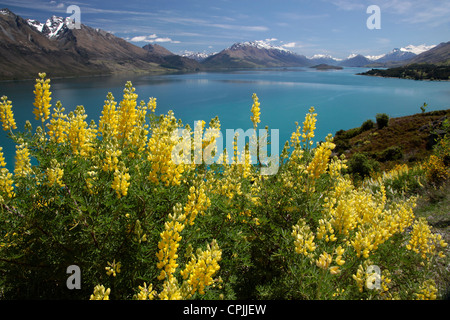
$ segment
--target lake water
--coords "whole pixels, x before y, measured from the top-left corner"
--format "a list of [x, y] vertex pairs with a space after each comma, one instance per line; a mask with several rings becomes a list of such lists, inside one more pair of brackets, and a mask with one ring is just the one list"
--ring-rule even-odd
[[[246, 130], [252, 127], [251, 119], [252, 93], [258, 94], [261, 105], [261, 121], [259, 128], [279, 129], [279, 140], [280, 150], [295, 128], [295, 121], [302, 123], [309, 108], [314, 105], [318, 117], [315, 141], [323, 140], [328, 133], [334, 134], [337, 130], [348, 129], [359, 126], [367, 119], [375, 120], [376, 113], [387, 113], [391, 118], [420, 112], [420, 107], [425, 101], [428, 105], [427, 111], [446, 109], [450, 108], [450, 82], [419, 81], [361, 76], [355, 74], [367, 70], [362, 68], [347, 68], [343, 70], [323, 71], [307, 68], [288, 69], [254, 70], [147, 76], [117, 76], [64, 79], [52, 79], [52, 108], [59, 99], [67, 113], [79, 105], [83, 105], [88, 115], [88, 121], [93, 118], [97, 124], [107, 93], [112, 92], [117, 102], [122, 99], [124, 85], [128, 79], [132, 81], [140, 100], [147, 102], [149, 97], [157, 98], [157, 114], [165, 113], [169, 110], [173, 110], [176, 117], [193, 127], [196, 120], [203, 120], [207, 123], [217, 115], [221, 123], [222, 132], [225, 136], [225, 129], [240, 129]], [[34, 119], [33, 109], [34, 95], [34, 81], [15, 81], [11, 82], [0, 82], [0, 96], [5, 95], [12, 101], [14, 114], [19, 130], [22, 130], [26, 120], [30, 120], [34, 126], [39, 125]], [[4, 150], [7, 167], [12, 171], [14, 160], [15, 148], [4, 131], [0, 131], [0, 145]]]

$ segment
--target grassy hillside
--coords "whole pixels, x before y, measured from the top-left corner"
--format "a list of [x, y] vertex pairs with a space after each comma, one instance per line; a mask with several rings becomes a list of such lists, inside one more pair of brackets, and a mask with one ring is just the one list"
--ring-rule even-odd
[[389, 169], [400, 163], [410, 163], [420, 161], [426, 159], [432, 152], [432, 145], [437, 133], [442, 133], [442, 124], [450, 115], [450, 109], [444, 110], [420, 113], [408, 116], [394, 118], [390, 118], [387, 126], [379, 130], [374, 120], [372, 128], [364, 130], [363, 126], [347, 130], [341, 130], [336, 133], [334, 141], [336, 145], [334, 152], [337, 154], [345, 154], [348, 159], [356, 153], [365, 153], [369, 158], [379, 162], [380, 170]]

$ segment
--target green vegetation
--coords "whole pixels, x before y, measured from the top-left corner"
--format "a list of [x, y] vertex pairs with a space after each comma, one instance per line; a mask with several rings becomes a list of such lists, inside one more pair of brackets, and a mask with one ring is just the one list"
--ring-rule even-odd
[[[217, 117], [192, 130], [172, 113], [156, 116], [156, 98], [140, 102], [132, 84], [127, 81], [120, 103], [108, 92], [99, 121], [88, 124], [83, 106], [78, 106], [74, 112], [65, 115], [61, 102], [57, 101], [50, 116], [50, 81], [41, 73], [35, 87], [34, 113], [39, 124], [34, 129], [29, 121], [22, 132], [15, 125], [12, 101], [3, 96], [0, 106], [2, 127], [17, 146], [15, 172], [9, 172], [0, 148], [0, 297], [4, 299], [260, 299], [441, 299], [448, 288], [448, 233], [443, 235], [413, 213], [417, 196], [427, 191], [444, 187], [450, 178], [448, 162], [450, 152], [448, 132], [439, 138], [422, 162], [398, 165], [390, 170], [381, 170], [373, 159], [377, 137], [382, 135], [381, 154], [387, 163], [404, 160], [409, 143], [399, 144], [403, 149], [391, 148], [388, 136], [392, 130], [398, 140], [399, 119], [391, 119], [388, 127], [345, 131], [317, 145], [313, 141], [317, 117], [313, 106], [285, 144], [276, 174], [264, 175], [260, 165], [252, 165], [250, 149], [238, 150], [236, 139], [232, 151], [216, 150], [222, 161], [210, 165], [203, 159], [191, 161], [200, 148], [203, 154], [215, 146], [220, 122]], [[357, 150], [347, 157], [334, 157], [332, 152], [340, 141], [372, 149], [372, 154]], [[66, 286], [67, 267], [77, 265], [81, 271], [81, 289], [71, 289]], [[260, 122], [261, 110], [257, 95], [253, 93], [249, 119], [255, 130]], [[180, 128], [186, 128], [188, 138], [171, 135]], [[420, 114], [427, 122], [443, 112]], [[448, 128], [444, 120], [435, 127]]]
[[381, 129], [388, 126], [389, 122], [389, 116], [387, 114], [383, 113], [376, 115], [376, 121], [378, 129]]
[[450, 80], [450, 66], [446, 65], [441, 65], [429, 64], [423, 63], [425, 64], [413, 64], [404, 66], [385, 69], [372, 69], [359, 75], [363, 75], [376, 76], [387, 77], [391, 77], [408, 79], [419, 80]]

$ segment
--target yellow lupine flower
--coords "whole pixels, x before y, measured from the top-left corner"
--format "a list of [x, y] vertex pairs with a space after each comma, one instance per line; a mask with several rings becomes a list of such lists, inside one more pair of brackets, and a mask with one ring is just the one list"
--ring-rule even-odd
[[171, 110], [168, 114], [161, 119], [161, 123], [154, 127], [152, 131], [152, 134], [149, 140], [147, 149], [148, 153], [147, 159], [151, 164], [151, 169], [147, 178], [152, 182], [156, 184], [161, 182], [168, 186], [180, 185], [181, 181], [182, 173], [190, 167], [184, 163], [176, 164], [172, 159], [172, 151], [177, 141], [173, 139], [171, 132], [177, 129], [176, 119]]
[[251, 110], [252, 113], [251, 120], [254, 126], [254, 128], [256, 128], [258, 123], [260, 123], [260, 104], [259, 99], [255, 93], [254, 92], [252, 96], [253, 102], [253, 104]]
[[218, 263], [221, 259], [222, 252], [214, 239], [211, 244], [207, 246], [207, 250], [198, 250], [197, 255], [192, 255], [191, 259], [184, 269], [180, 273], [182, 277], [186, 280], [189, 287], [189, 295], [193, 295], [197, 291], [204, 296], [205, 292], [205, 288], [213, 283], [213, 276], [220, 268]]
[[96, 134], [96, 129], [89, 127], [85, 120], [87, 116], [85, 113], [85, 110], [83, 106], [77, 106], [74, 113], [71, 112], [68, 117], [69, 118], [68, 133], [68, 139], [72, 147], [72, 150], [75, 155], [80, 155], [86, 158], [93, 150], [93, 142], [95, 138]]
[[162, 300], [179, 300], [183, 299], [181, 288], [178, 286], [178, 282], [176, 277], [169, 277], [164, 281], [163, 286], [163, 290], [159, 293], [158, 297]]
[[121, 263], [119, 262], [116, 263], [114, 258], [113, 263], [107, 262], [108, 266], [106, 267], [105, 268], [106, 272], [108, 276], [113, 275], [113, 277], [116, 277], [117, 274], [120, 273]]
[[25, 176], [30, 173], [31, 173], [30, 153], [26, 143], [19, 144], [21, 145], [16, 146], [16, 160], [14, 173], [18, 176]]
[[127, 195], [128, 193], [128, 189], [130, 185], [130, 181], [131, 177], [129, 173], [128, 172], [128, 168], [126, 168], [122, 166], [120, 169], [116, 169], [114, 172], [114, 179], [112, 184], [112, 188], [116, 191], [117, 197], [120, 198]]
[[418, 293], [415, 293], [417, 301], [418, 300], [436, 300], [437, 296], [437, 289], [434, 280], [430, 279], [425, 281], [424, 282], [420, 287]]
[[335, 144], [331, 143], [332, 139], [329, 135], [327, 141], [321, 144], [315, 149], [314, 156], [312, 160], [307, 167], [307, 171], [310, 178], [314, 179], [318, 179], [320, 175], [324, 173], [327, 168], [329, 159], [331, 155], [332, 150], [335, 148]]
[[182, 206], [178, 202], [173, 208], [174, 214], [169, 214], [169, 218], [170, 220], [165, 223], [165, 230], [160, 235], [161, 239], [157, 246], [159, 250], [156, 255], [159, 261], [156, 266], [160, 269], [163, 269], [158, 277], [159, 280], [170, 278], [173, 277], [173, 274], [178, 266], [176, 262], [178, 257], [177, 252], [180, 242], [182, 238], [180, 234], [185, 226], [184, 222], [186, 218], [186, 215], [182, 213]]
[[116, 107], [117, 102], [113, 100], [115, 99], [113, 95], [110, 91], [107, 95], [107, 100], [105, 100], [101, 116], [99, 122], [99, 133], [101, 133], [104, 139], [118, 136], [118, 125], [119, 121], [118, 114]]
[[156, 98], [151, 97], [150, 99], [149, 97], [149, 103], [148, 101], [147, 107], [151, 112], [155, 112], [156, 107], [157, 103], [156, 102]]
[[447, 244], [442, 238], [441, 234], [433, 234], [430, 229], [425, 217], [420, 217], [414, 224], [411, 233], [411, 238], [409, 242], [406, 246], [406, 248], [420, 254], [423, 259], [429, 260], [431, 256], [436, 255], [442, 257], [444, 256], [442, 252], [437, 252], [437, 249], [439, 246], [443, 248], [447, 246]]
[[311, 253], [316, 249], [316, 245], [314, 242], [315, 237], [309, 226], [307, 225], [305, 220], [300, 219], [298, 223], [293, 226], [292, 236], [294, 237], [294, 241], [295, 251], [300, 254], [302, 254], [307, 257], [312, 257]]
[[109, 297], [111, 290], [110, 288], [106, 289], [105, 288], [103, 285], [97, 285], [94, 289], [94, 293], [90, 296], [90, 300], [109, 300]]
[[316, 125], [317, 119], [316, 120], [317, 115], [318, 114], [314, 113], [315, 109], [314, 107], [310, 107], [309, 112], [310, 113], [306, 114], [305, 119], [303, 123], [302, 136], [302, 141], [304, 144], [305, 148], [309, 148], [313, 143], [312, 138], [314, 138], [314, 132], [316, 128], [315, 123]]
[[206, 195], [205, 191], [205, 187], [203, 185], [197, 188], [191, 186], [189, 190], [188, 200], [184, 208], [185, 215], [188, 219], [187, 223], [189, 223], [189, 225], [193, 225], [195, 219], [198, 214], [204, 214], [204, 213], [210, 205], [210, 199]]
[[0, 102], [0, 121], [2, 122], [3, 130], [7, 131], [8, 130], [13, 129], [17, 129], [16, 123], [14, 119], [14, 115], [12, 111], [12, 106], [11, 104], [12, 102], [8, 100], [6, 96], [2, 96], [1, 98], [2, 102]]
[[43, 122], [49, 118], [50, 112], [49, 108], [51, 107], [50, 102], [52, 98], [49, 96], [51, 95], [50, 88], [50, 79], [45, 79], [46, 75], [45, 73], [39, 73], [40, 79], [36, 79], [35, 90], [34, 89], [35, 98], [35, 102], [32, 104], [36, 107], [33, 112], [35, 115], [36, 120], [40, 120]]
[[147, 288], [147, 283], [146, 285], [145, 281], [143, 286], [138, 286], [139, 290], [138, 294], [134, 297], [138, 300], [153, 300], [156, 294], [156, 291], [153, 290], [153, 287], [151, 283]]
[[61, 168], [59, 163], [54, 159], [52, 159], [51, 162], [51, 167], [46, 169], [46, 173], [48, 182], [45, 183], [49, 186], [59, 185], [57, 186], [62, 187], [66, 186], [62, 183], [61, 179], [63, 178], [64, 170]]
[[316, 266], [323, 269], [328, 269], [328, 268], [332, 261], [332, 256], [326, 252], [323, 252], [316, 261]]
[[67, 132], [69, 124], [68, 121], [68, 116], [63, 113], [66, 110], [62, 106], [61, 102], [58, 100], [53, 111], [55, 112], [52, 114], [52, 118], [47, 125], [49, 130], [48, 134], [49, 134], [51, 140], [57, 143], [63, 143], [67, 141]]
[[8, 198], [12, 198], [14, 195], [13, 178], [12, 180], [13, 175], [11, 174], [7, 168], [2, 168], [6, 166], [5, 159], [2, 152], [3, 148], [1, 146], [0, 148], [0, 201], [1, 203], [2, 194], [7, 196]]
[[135, 89], [130, 81], [128, 81], [125, 86], [123, 98], [119, 105], [118, 116], [118, 139], [123, 139], [127, 140], [131, 134], [134, 127], [136, 125], [137, 113], [136, 109], [137, 103], [136, 101], [138, 96], [135, 92]]

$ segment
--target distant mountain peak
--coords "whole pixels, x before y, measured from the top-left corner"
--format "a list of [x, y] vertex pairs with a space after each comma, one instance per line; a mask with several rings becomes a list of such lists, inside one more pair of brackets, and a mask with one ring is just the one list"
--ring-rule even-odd
[[281, 51], [289, 53], [294, 53], [289, 50], [281, 46], [276, 46], [272, 45], [269, 41], [261, 40], [253, 40], [255, 41], [250, 41], [235, 43], [227, 49], [232, 50], [238, 50], [247, 47], [253, 47], [258, 49], [275, 50]]
[[435, 47], [437, 46], [435, 45], [428, 45], [422, 44], [417, 46], [411, 45], [409, 45], [405, 47], [400, 48], [399, 50], [401, 51], [414, 53], [414, 54], [418, 55]]
[[181, 53], [181, 56], [195, 60], [199, 62], [203, 61], [204, 60], [213, 55], [217, 54], [217, 52], [212, 53], [200, 52], [196, 52], [185, 50]]
[[0, 15], [14, 15], [14, 16], [16, 15], [7, 8], [3, 8], [1, 9], [0, 10]]
[[47, 19], [45, 23], [41, 23], [37, 20], [29, 19], [26, 20], [29, 25], [45, 35], [48, 38], [55, 38], [59, 36], [62, 32], [68, 29], [67, 24], [70, 18], [66, 18], [60, 17], [53, 15], [51, 18]]

